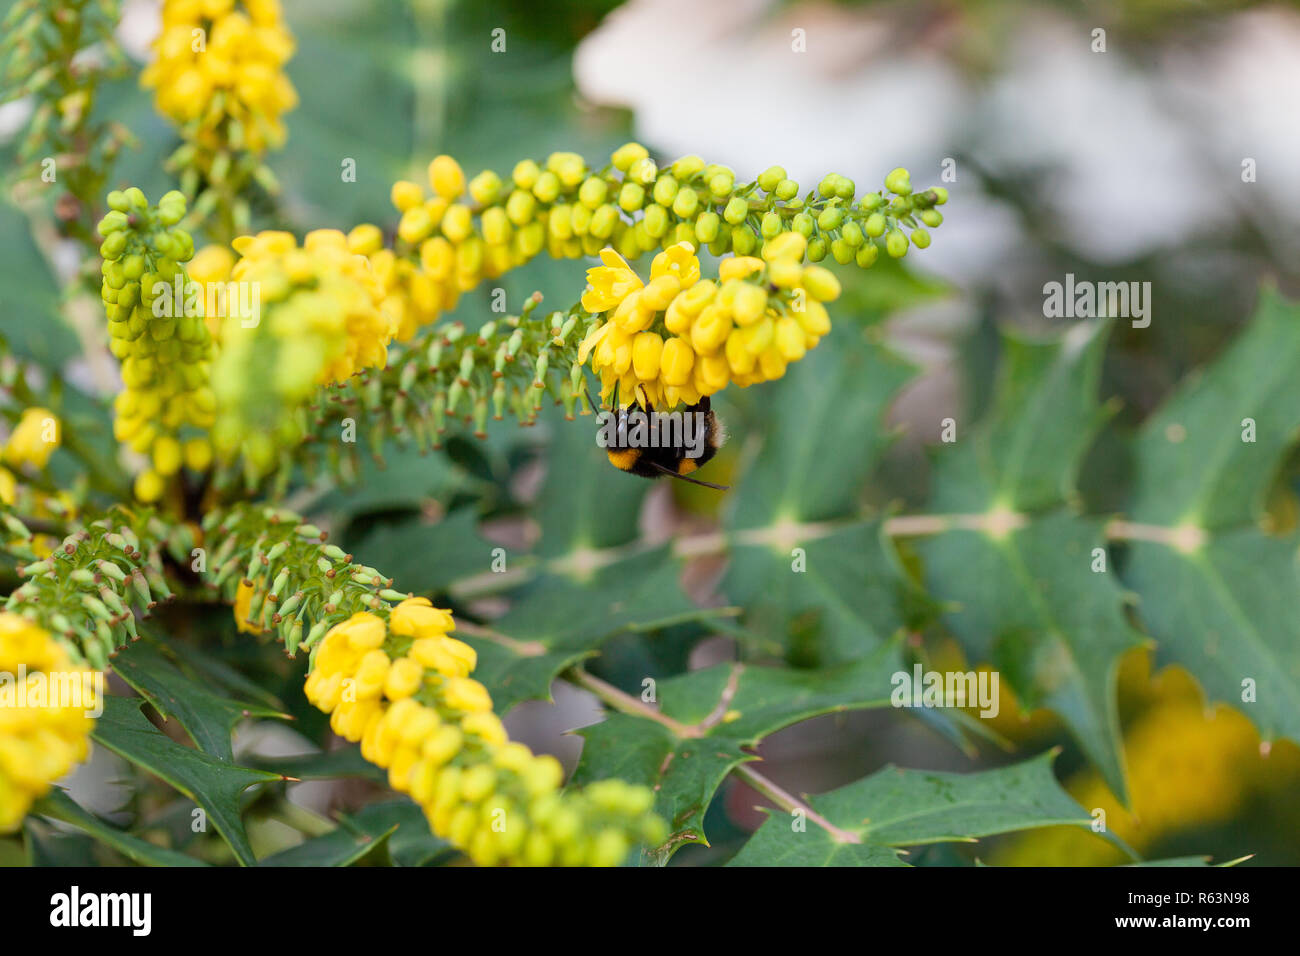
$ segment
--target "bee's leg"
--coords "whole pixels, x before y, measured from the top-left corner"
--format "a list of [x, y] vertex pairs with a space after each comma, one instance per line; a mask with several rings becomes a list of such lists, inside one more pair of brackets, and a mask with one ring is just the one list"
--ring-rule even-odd
[[650, 465], [665, 475], [687, 482], [722, 491], [729, 490], [729, 486], [723, 486], [682, 475], [668, 468], [657, 462], [649, 461]]

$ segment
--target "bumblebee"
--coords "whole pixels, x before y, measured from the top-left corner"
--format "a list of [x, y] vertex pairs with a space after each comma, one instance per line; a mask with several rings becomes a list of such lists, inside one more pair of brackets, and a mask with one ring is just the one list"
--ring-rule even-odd
[[640, 400], [615, 412], [603, 411], [598, 441], [605, 449], [611, 465], [625, 472], [647, 478], [658, 478], [664, 475], [720, 491], [728, 488], [689, 476], [713, 458], [726, 440], [725, 430], [712, 409], [709, 397], [678, 412], [658, 413], [643, 395]]

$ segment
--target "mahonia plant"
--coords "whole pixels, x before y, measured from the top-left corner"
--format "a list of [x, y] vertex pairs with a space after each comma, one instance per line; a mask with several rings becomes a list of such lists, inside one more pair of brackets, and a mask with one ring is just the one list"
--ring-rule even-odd
[[[321, 447], [335, 475], [355, 478], [358, 463], [338, 451], [337, 426], [364, 411], [376, 456], [389, 436], [436, 449], [450, 422], [463, 418], [478, 436], [509, 409], [524, 425], [534, 423], [547, 395], [565, 406], [568, 419], [586, 408], [585, 368], [597, 374], [602, 398], [670, 407], [781, 377], [831, 330], [826, 304], [839, 297], [840, 283], [817, 259], [872, 266], [880, 246], [895, 257], [930, 240], [914, 217], [936, 225], [942, 190], [913, 195], [905, 171], [891, 172], [881, 193], [855, 201], [853, 183], [832, 174], [804, 199], [780, 168], [739, 186], [730, 170], [689, 157], [660, 172], [642, 145], [628, 144], [599, 172], [573, 153], [516, 165], [510, 189], [490, 170], [468, 181], [453, 159], [440, 155], [428, 167], [432, 198], [413, 182], [396, 183], [392, 198], [401, 214], [392, 248], [374, 224], [305, 235], [269, 230], [194, 250], [182, 191], [169, 192], [153, 207], [138, 187], [110, 193], [100, 229], [105, 316], [126, 387], [115, 403], [114, 437], [146, 461], [134, 481], [135, 498], [160, 508], [85, 522], [45, 559], [19, 568], [27, 581], [10, 596], [10, 607], [59, 636], [74, 657], [102, 669], [125, 642], [138, 638], [135, 618], [172, 594], [195, 584], [184, 572], [187, 544], [213, 539], [211, 564], [198, 576], [232, 606], [240, 633], [278, 636], [288, 653], [311, 652], [306, 697], [330, 716], [331, 726], [423, 808], [433, 831], [481, 863], [617, 865], [637, 845], [658, 846], [668, 835], [650, 790], [611, 779], [564, 791], [560, 764], [509, 740], [486, 687], [471, 677], [477, 653], [449, 635], [457, 625], [449, 612], [399, 590], [378, 569], [362, 566], [289, 510], [237, 503], [252, 493], [284, 494], [296, 467], [317, 461]], [[519, 314], [485, 322], [476, 331], [443, 316], [462, 294], [543, 252], [561, 259], [599, 253], [584, 291], [567, 311], [543, 312], [536, 294]], [[191, 115], [196, 143], [240, 122]], [[722, 256], [715, 277], [704, 278], [698, 249]], [[645, 282], [627, 262], [657, 249]], [[20, 426], [12, 442], [20, 449], [32, 444]]]
[[[830, 820], [747, 766], [747, 749], [793, 713], [760, 730], [746, 711], [805, 707], [802, 677], [752, 692], [742, 665], [720, 679], [717, 705], [671, 712], [632, 698], [583, 669], [587, 645], [548, 672], [590, 691], [627, 721], [649, 721], [667, 748], [652, 774], [598, 775], [586, 761], [568, 784], [560, 761], [511, 739], [501, 718], [518, 693], [485, 648], [531, 660], [557, 649], [492, 632], [474, 605], [443, 608], [332, 542], [311, 506], [323, 485], [357, 483], [364, 463], [347, 430], [362, 434], [378, 461], [391, 444], [438, 452], [450, 432], [486, 437], [492, 420], [534, 425], [549, 402], [569, 421], [593, 411], [588, 375], [602, 405], [694, 406], [724, 390], [772, 384], [826, 340], [842, 285], [833, 268], [865, 269], [928, 247], [949, 195], [941, 188], [914, 189], [906, 169], [892, 169], [873, 192], [830, 172], [808, 190], [775, 165], [746, 183], [731, 168], [691, 155], [663, 164], [634, 141], [595, 161], [568, 151], [469, 176], [452, 156], [433, 157], [423, 182], [394, 182], [392, 222], [343, 223], [297, 235], [266, 209], [277, 186], [264, 158], [286, 142], [284, 118], [298, 100], [286, 69], [296, 47], [276, 0], [165, 0], [152, 60], [139, 79], [181, 140], [167, 164], [179, 185], [152, 203], [137, 186], [103, 191], [124, 133], [90, 119], [96, 83], [122, 63], [112, 39], [116, 5], [69, 2], [55, 11], [21, 0], [6, 21], [7, 79], [38, 103], [23, 156], [76, 152], [67, 189], [80, 205], [66, 220], [106, 206], [97, 228], [101, 297], [108, 351], [121, 365], [111, 438], [89, 434], [59, 375], [35, 375], [19, 359], [0, 354], [0, 412], [10, 425], [0, 456], [0, 547], [13, 578], [0, 619], [0, 683], [34, 690], [62, 678], [79, 690], [78, 706], [28, 693], [0, 700], [0, 833], [17, 830], [28, 813], [69, 820], [55, 783], [87, 755], [91, 733], [131, 761], [121, 694], [104, 694], [103, 673], [114, 670], [160, 718], [176, 720], [205, 757], [229, 768], [232, 744], [177, 701], [187, 687], [233, 722], [254, 712], [196, 685], [199, 676], [233, 693], [243, 678], [190, 655], [197, 635], [183, 612], [219, 604], [229, 638], [251, 648], [275, 642], [302, 665], [301, 694], [339, 736], [421, 810], [430, 832], [478, 864], [621, 866], [643, 850], [658, 861], [693, 838], [719, 779], [734, 772], [783, 810], [804, 814], [824, 832], [834, 854], [870, 841], [862, 816]], [[466, 295], [541, 256], [588, 262], [556, 309], [531, 294], [516, 313], [474, 320]], [[684, 808], [663, 799], [664, 775], [695, 746], [722, 761], [700, 800]], [[626, 555], [581, 551], [538, 563], [545, 573], [563, 564], [582, 585]], [[238, 825], [219, 832], [240, 863], [254, 858]], [[72, 62], [91, 43], [104, 43], [107, 67], [77, 68]], [[148, 860], [157, 848], [122, 832], [115, 843]], [[194, 801], [220, 802], [197, 786]]]

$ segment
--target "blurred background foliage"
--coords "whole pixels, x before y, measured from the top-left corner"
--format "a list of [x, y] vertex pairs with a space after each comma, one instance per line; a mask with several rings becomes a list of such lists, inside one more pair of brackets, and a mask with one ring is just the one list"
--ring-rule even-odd
[[[304, 230], [393, 220], [388, 189], [396, 178], [417, 178], [434, 153], [454, 154], [469, 173], [564, 149], [595, 158], [636, 137], [665, 159], [693, 151], [748, 176], [775, 162], [806, 184], [830, 169], [870, 183], [898, 164], [928, 184], [955, 160], [947, 222], [925, 254], [863, 272], [847, 267], [832, 338], [778, 386], [726, 392], [717, 405], [733, 437], [707, 477], [734, 485], [731, 494], [640, 482], [609, 469], [582, 423], [551, 414], [534, 430], [495, 426], [485, 441], [454, 434], [441, 457], [392, 450], [353, 489], [295, 503], [325, 517], [357, 558], [518, 640], [542, 642], [544, 658], [523, 660], [481, 641], [483, 677], [520, 739], [578, 761], [579, 739], [559, 734], [599, 716], [589, 697], [557, 684], [554, 704], [541, 703], [556, 672], [586, 656], [590, 673], [636, 695], [646, 674], [665, 677], [736, 658], [812, 667], [855, 655], [835, 648], [884, 643], [896, 632], [935, 668], [968, 666], [946, 607], [921, 591], [926, 547], [882, 548], [877, 526], [819, 544], [832, 581], [789, 580], [788, 552], [748, 546], [682, 558], [661, 545], [729, 530], [926, 508], [936, 490], [935, 446], [944, 417], [970, 424], [996, 412], [996, 382], [1009, 348], [998, 329], [1053, 333], [1042, 313], [1042, 284], [1063, 279], [1152, 282], [1156, 309], [1149, 329], [1117, 323], [1098, 355], [1097, 397], [1108, 408], [1077, 472], [1084, 513], [1122, 512], [1135, 495], [1135, 433], [1180, 381], [1221, 353], [1254, 312], [1262, 280], [1300, 296], [1300, 209], [1293, 107], [1300, 94], [1300, 16], [1291, 5], [1140, 0], [1093, 5], [993, 2], [698, 3], [640, 0], [629, 3], [421, 0], [377, 6], [345, 0], [285, 0], [298, 51], [288, 68], [302, 103], [288, 118], [289, 145], [269, 161], [285, 192], [257, 224]], [[1062, 745], [1055, 774], [1085, 809], [1102, 808], [1114, 833], [1148, 859], [1210, 854], [1218, 862], [1253, 853], [1256, 863], [1300, 864], [1300, 750], [1284, 739], [1262, 746], [1257, 728], [1237, 710], [1207, 700], [1196, 678], [1137, 647], [1125, 652], [1117, 688], [1130, 794], [1125, 808], [1056, 715], [1019, 709], [1004, 678], [1002, 712], [993, 722], [926, 719], [887, 708], [824, 715], [771, 733], [759, 748], [770, 776], [793, 792], [823, 793], [893, 763], [935, 770], [993, 769]], [[60, 307], [59, 244], [48, 210], [0, 205], [0, 329], [16, 355], [51, 365], [91, 392], [97, 383], [77, 344], [103, 327], [70, 325]], [[255, 721], [235, 741], [246, 766], [325, 735], [324, 720], [298, 693], [304, 665], [234, 634], [226, 612], [174, 622], [180, 641], [207, 642], [215, 667], [230, 668], [297, 718], [296, 735]], [[1064, 826], [980, 844], [915, 848], [910, 863], [1111, 864], [1127, 861], [1115, 844]], [[162, 170], [174, 136], [130, 75], [104, 89], [96, 108], [136, 132], [112, 179], [156, 196], [174, 185]], [[685, 848], [673, 862], [707, 866], [728, 860], [762, 821], [757, 794], [733, 778], [698, 815], [712, 846]], [[381, 833], [404, 813], [362, 769], [343, 786], [302, 783], [297, 799], [315, 807], [349, 807], [363, 832]], [[581, 270], [543, 257], [499, 280], [513, 310], [535, 289], [561, 309], [579, 295]], [[149, 808], [120, 806], [112, 755], [101, 755], [81, 776], [85, 799], [119, 823]], [[1299, 458], [1292, 446], [1268, 498], [1272, 534], [1293, 529]], [[586, 580], [572, 575], [574, 557], [596, 548], [625, 548], [630, 555]], [[281, 848], [286, 835], [252, 808], [248, 832], [259, 855]], [[147, 2], [130, 0], [122, 40], [139, 59]], [[490, 315], [488, 287], [464, 296], [454, 316], [472, 327]], [[445, 851], [433, 839], [388, 848], [408, 861], [439, 862]], [[54, 859], [92, 853], [76, 836], [40, 834]], [[110, 435], [107, 408], [87, 402], [80, 412]], [[791, 29], [807, 30], [808, 55], [790, 55]], [[493, 575], [494, 548], [507, 549], [509, 573]], [[357, 182], [340, 182], [340, 161], [356, 159]], [[1257, 160], [1258, 182], [1242, 182], [1243, 159]], [[1096, 27], [1106, 30], [1106, 53], [1090, 51]], [[494, 29], [505, 30], [506, 53], [491, 52]], [[5, 107], [0, 137], [22, 119]]]

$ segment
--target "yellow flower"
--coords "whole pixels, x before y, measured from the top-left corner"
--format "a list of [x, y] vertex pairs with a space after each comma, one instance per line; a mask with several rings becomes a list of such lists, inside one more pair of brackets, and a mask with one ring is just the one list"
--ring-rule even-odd
[[671, 246], [653, 259], [651, 270], [652, 279], [670, 275], [678, 279], [682, 288], [689, 288], [700, 279], [701, 272], [699, 260], [692, 245], [684, 241]]
[[433, 831], [459, 847], [481, 866], [506, 862], [534, 864], [618, 865], [637, 842], [662, 843], [667, 828], [651, 811], [654, 795], [644, 788], [607, 781], [591, 786], [591, 797], [580, 791], [560, 793], [564, 772], [552, 756], [536, 756], [524, 745], [511, 742], [484, 686], [467, 676], [476, 664], [476, 654], [470, 646], [445, 635], [455, 627], [450, 615], [423, 598], [408, 598], [390, 610], [388, 622], [374, 613], [360, 612], [331, 628], [320, 643], [304, 688], [309, 701], [330, 715], [331, 729], [349, 741], [360, 741], [362, 757], [387, 770], [390, 787], [410, 794], [424, 810]]
[[491, 699], [485, 687], [480, 683], [470, 678], [452, 678], [447, 683], [444, 693], [445, 698], [450, 706], [456, 709], [471, 712], [479, 712], [491, 710]]
[[741, 387], [782, 377], [789, 364], [802, 358], [830, 330], [829, 318], [822, 303], [840, 295], [839, 283], [825, 268], [801, 265], [807, 241], [797, 232], [780, 236], [764, 245], [763, 257], [730, 257], [719, 263], [719, 282], [700, 279], [699, 263], [689, 242], [673, 244], [654, 260], [650, 285], [637, 289], [623, 277], [597, 304], [605, 305], [622, 295], [611, 317], [589, 329], [578, 348], [579, 363], [589, 362], [601, 380], [601, 396], [607, 399], [617, 390], [620, 404], [648, 403], [661, 410], [683, 403], [694, 404], [733, 383]]
[[141, 74], [141, 85], [154, 90], [157, 109], [181, 127], [195, 124], [188, 134], [209, 153], [202, 158], [206, 165], [217, 151], [231, 145], [258, 153], [282, 144], [286, 135], [280, 116], [297, 105], [297, 94], [282, 69], [294, 51], [294, 40], [285, 27], [277, 0], [247, 0], [240, 2], [197, 3], [192, 0], [163, 0], [163, 28], [154, 44], [155, 59]]
[[47, 793], [51, 784], [89, 754], [89, 734], [95, 720], [89, 715], [97, 709], [98, 688], [91, 670], [73, 665], [65, 652], [43, 629], [17, 614], [0, 611], [0, 673], [6, 676], [0, 683], [0, 834], [17, 829], [33, 801]]
[[3, 456], [6, 461], [18, 466], [29, 464], [44, 469], [50, 456], [61, 444], [61, 422], [50, 410], [39, 407], [30, 407], [25, 410], [4, 447]]
[[591, 268], [587, 272], [589, 287], [582, 295], [581, 304], [586, 311], [593, 313], [604, 312], [619, 305], [627, 296], [643, 287], [642, 281], [623, 258], [614, 250], [606, 248], [600, 251], [600, 258], [605, 265]]
[[263, 630], [258, 623], [250, 620], [251, 604], [256, 592], [254, 587], [250, 584], [241, 580], [238, 586], [234, 606], [234, 617], [239, 632], [243, 633], [260, 634]]
[[259, 293], [255, 309], [228, 309], [221, 330], [222, 345], [211, 377], [219, 411], [211, 436], [215, 451], [225, 460], [240, 454], [253, 469], [264, 472], [299, 435], [298, 410], [315, 395], [319, 385], [341, 382], [365, 368], [384, 367], [394, 330], [394, 317], [383, 308], [383, 289], [366, 257], [350, 251], [348, 238], [337, 230], [316, 230], [306, 235], [300, 248], [290, 233], [272, 231], [237, 238], [232, 245], [239, 256], [230, 279]]
[[449, 611], [433, 608], [427, 598], [408, 598], [393, 608], [390, 618], [390, 630], [395, 634], [424, 638], [440, 635], [454, 629], [454, 622]]

